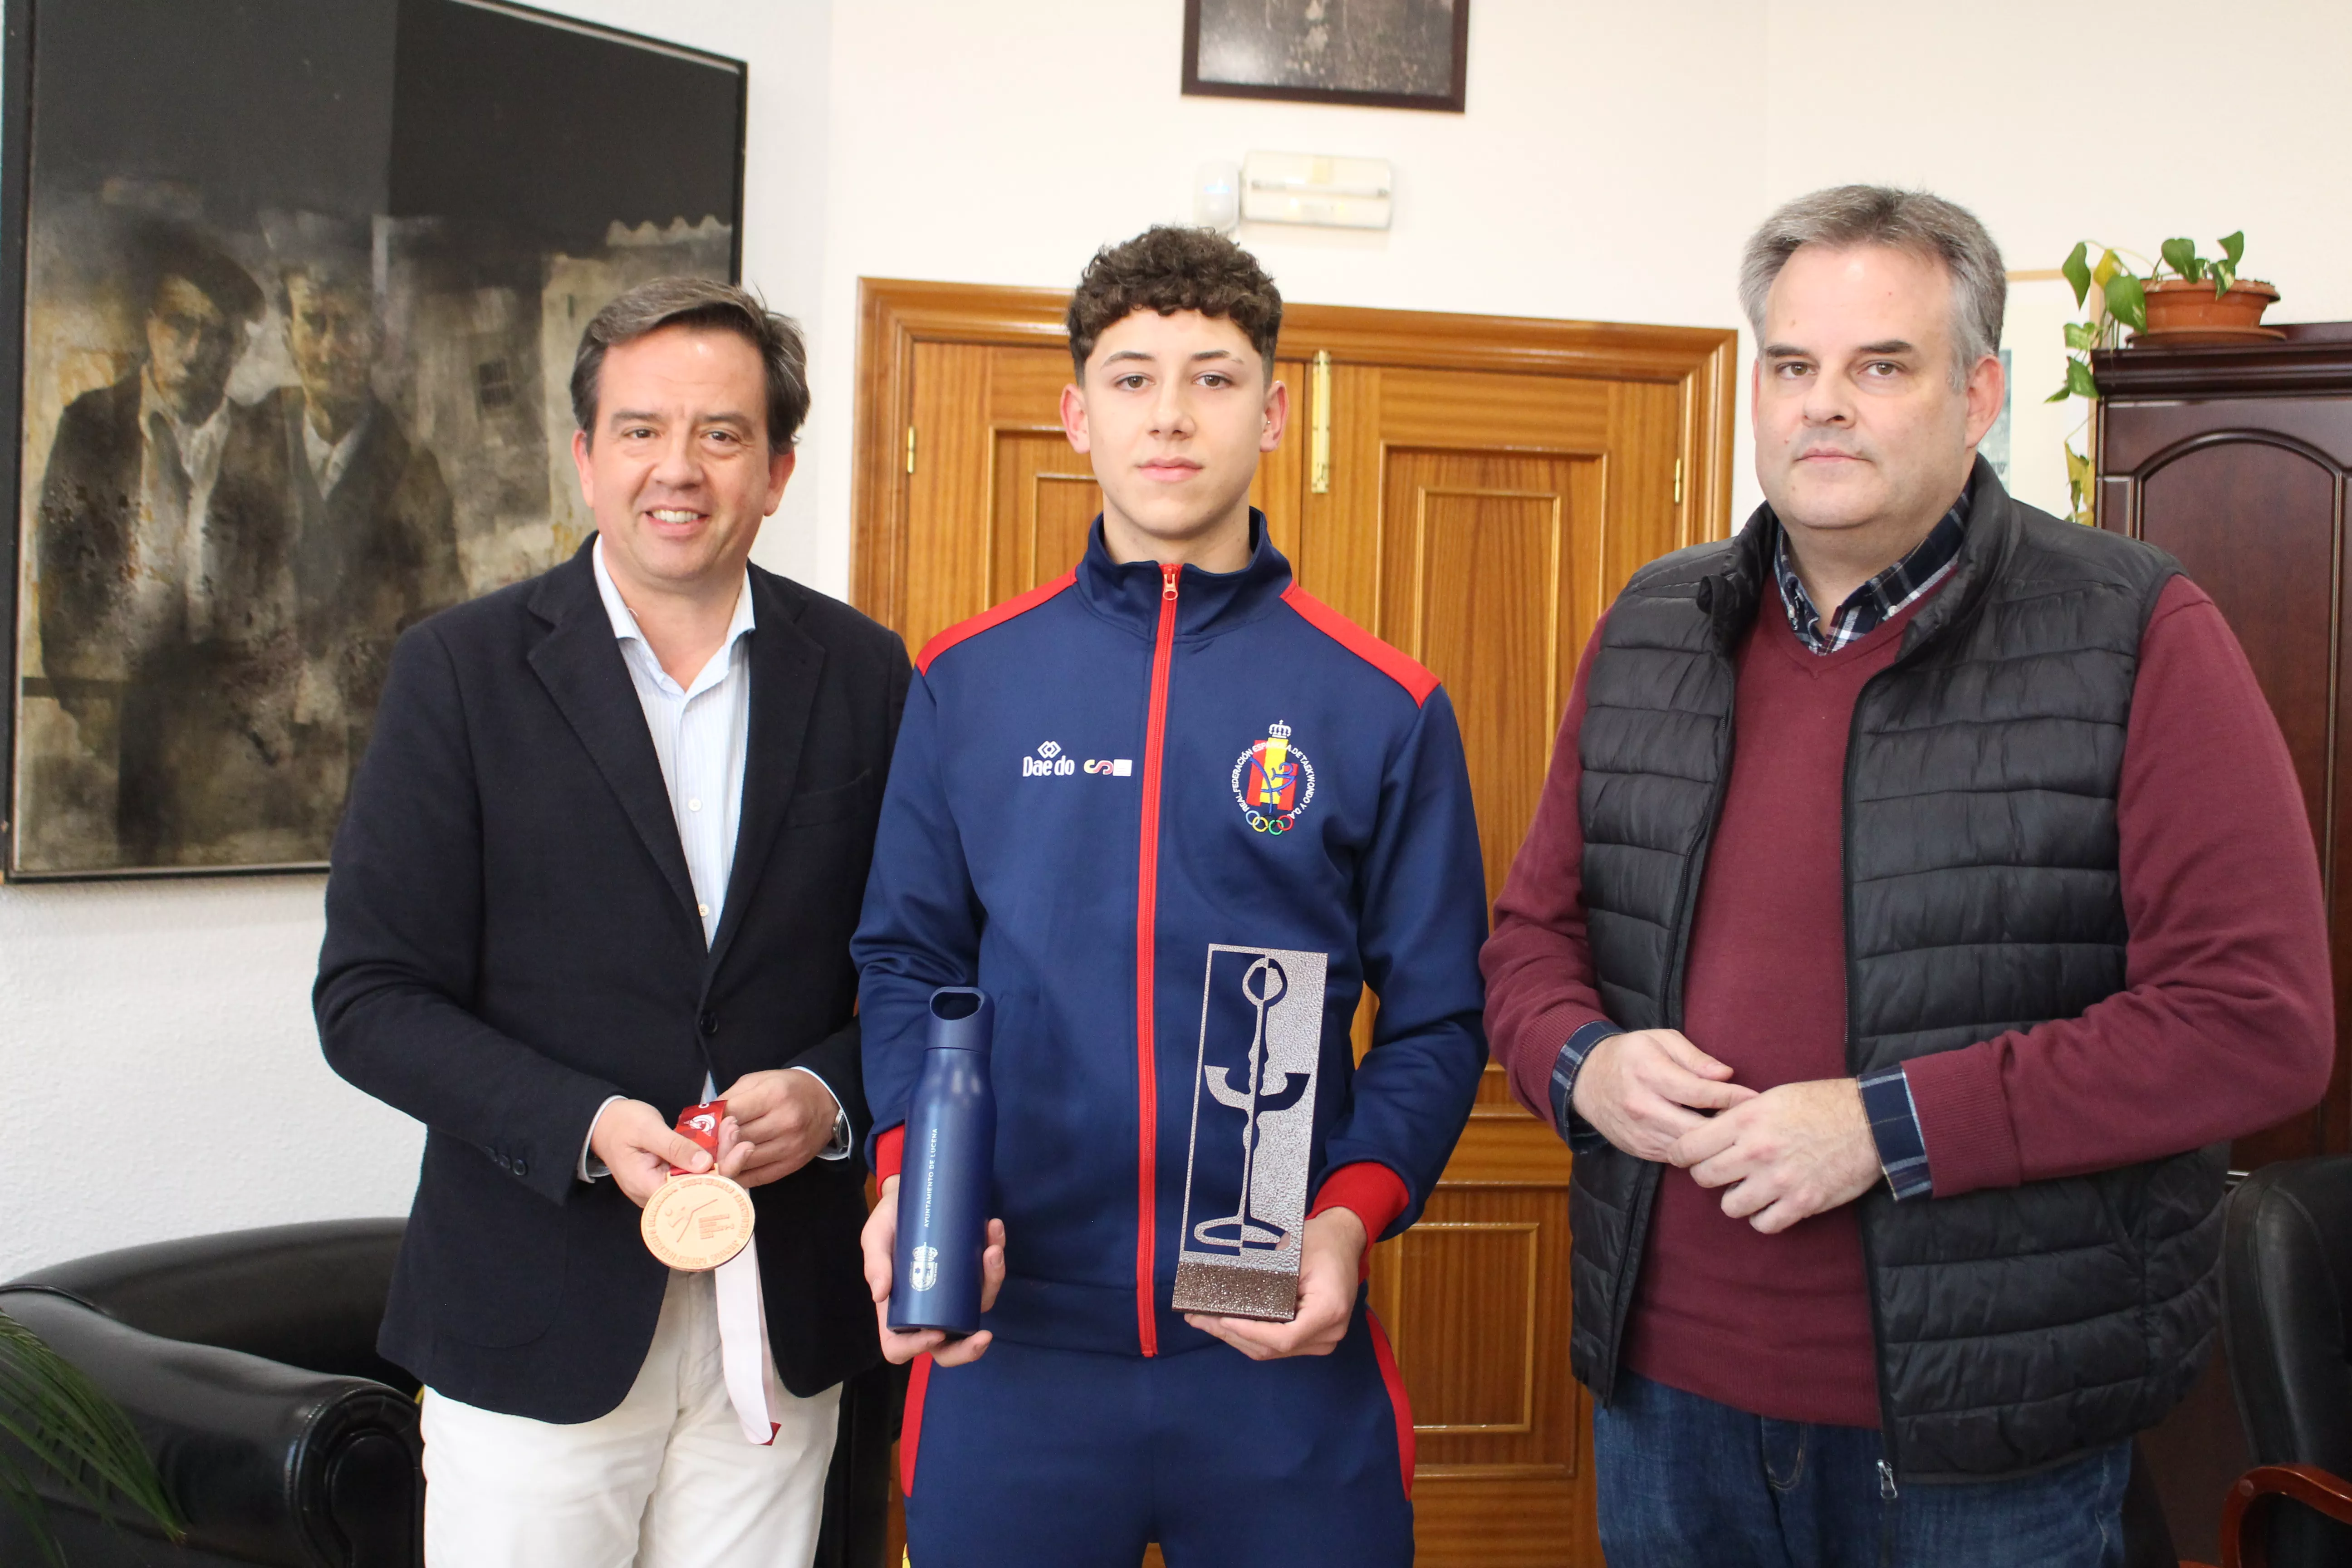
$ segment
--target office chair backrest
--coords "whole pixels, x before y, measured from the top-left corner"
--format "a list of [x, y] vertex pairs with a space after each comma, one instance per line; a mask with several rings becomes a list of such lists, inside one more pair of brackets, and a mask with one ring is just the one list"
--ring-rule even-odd
[[[2223, 1247], [2223, 1334], [2237, 1396], [2255, 1464], [2312, 1464], [2339, 1476], [2352, 1477], [2352, 1157], [2332, 1156], [2277, 1163], [2253, 1173], [2231, 1197]], [[2352, 1531], [2323, 1520], [2294, 1502], [2273, 1503], [2270, 1563], [2276, 1568], [2307, 1568], [2352, 1563]]]

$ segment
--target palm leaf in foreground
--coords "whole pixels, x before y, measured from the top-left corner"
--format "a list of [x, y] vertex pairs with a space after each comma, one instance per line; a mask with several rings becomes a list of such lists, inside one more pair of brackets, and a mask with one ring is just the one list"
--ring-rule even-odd
[[[148, 1516], [175, 1542], [184, 1533], [158, 1474], [124, 1413], [79, 1370], [22, 1324], [0, 1312], [0, 1432], [14, 1439], [37, 1466], [53, 1472], [71, 1492], [104, 1517], [112, 1518], [119, 1499]], [[63, 1564], [62, 1555], [47, 1529], [44, 1507], [31, 1470], [7, 1447], [0, 1445], [0, 1495], [22, 1517], [51, 1563]]]

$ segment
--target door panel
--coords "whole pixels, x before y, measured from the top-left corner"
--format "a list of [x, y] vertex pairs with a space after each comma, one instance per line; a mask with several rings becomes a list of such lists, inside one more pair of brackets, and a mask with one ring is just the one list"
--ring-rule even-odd
[[986, 608], [991, 600], [992, 531], [989, 515], [991, 490], [985, 480], [994, 437], [988, 421], [971, 416], [985, 409], [992, 353], [986, 346], [957, 343], [922, 343], [914, 350], [912, 423], [908, 426], [907, 555], [919, 568], [908, 572], [905, 609], [899, 628], [910, 650], [919, 648], [937, 632]]
[[1601, 466], [1599, 458], [1392, 449], [1388, 457], [1380, 636], [1443, 674], [1457, 710], [1475, 796], [1487, 892], [1496, 896], [1533, 816], [1554, 735], [1591, 615], [1577, 601], [1577, 587], [1600, 578]]
[[[1304, 588], [1431, 668], [1445, 684], [1459, 721], [1475, 799], [1488, 897], [1496, 894], [1534, 812], [1577, 660], [1603, 609], [1633, 569], [1659, 553], [1727, 531], [1732, 333], [1292, 307], [1276, 374], [1289, 389], [1290, 426], [1251, 490]], [[1569, 1373], [1569, 1154], [1554, 1133], [1513, 1100], [1500, 1068], [1489, 1065], [1454, 1158], [1415, 1228], [1374, 1250], [1370, 1298], [1391, 1336], [1415, 1413], [1417, 1560], [1425, 1566], [1598, 1564], [1586, 1394]], [[1055, 405], [1070, 368], [1057, 331], [1064, 296], [941, 285], [868, 283], [861, 387], [859, 601], [918, 645], [941, 628], [1068, 569], [1100, 502], [1088, 463], [1061, 436]], [[1328, 434], [1328, 482], [1316, 489], [1309, 462], [1318, 419]], [[1368, 994], [1356, 1020], [1360, 1051], [1369, 1045], [1378, 1002]], [[1312, 361], [1327, 351], [1328, 396], [1318, 409]]]
[[1001, 429], [995, 435], [992, 577], [989, 603], [997, 603], [1059, 576], [1082, 556], [1092, 519], [1100, 511], [1100, 491], [1083, 456], [1075, 453], [1058, 427], [1048, 433]]

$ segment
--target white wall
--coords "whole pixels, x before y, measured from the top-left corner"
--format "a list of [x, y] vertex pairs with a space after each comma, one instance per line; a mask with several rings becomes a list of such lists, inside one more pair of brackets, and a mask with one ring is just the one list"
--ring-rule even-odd
[[[761, 543], [761, 560], [836, 594], [847, 587], [856, 279], [863, 274], [1066, 287], [1093, 249], [1156, 220], [1188, 219], [1194, 167], [1256, 149], [1359, 153], [1396, 163], [1397, 226], [1371, 237], [1253, 228], [1244, 233], [1294, 300], [1734, 326], [1732, 275], [1740, 238], [1774, 200], [1847, 178], [1925, 183], [1978, 210], [2020, 269], [2053, 266], [2078, 237], [2149, 248], [2167, 235], [2249, 231], [2249, 270], [2282, 287], [2281, 320], [2352, 318], [2352, 206], [2335, 199], [2352, 143], [2352, 108], [2334, 78], [2352, 42], [2352, 11], [2324, 1], [2259, 0], [2226, 10], [2250, 42], [2223, 47], [2210, 4], [2142, 0], [2119, 47], [2116, 11], [2080, 0], [1984, 0], [1964, 8], [1766, 0], [1476, 0], [1465, 117], [1181, 97], [1178, 0], [561, 0], [559, 9], [748, 58], [753, 81], [744, 250], [748, 278], [810, 327], [817, 400], [798, 479]], [[100, 1247], [229, 1226], [404, 1208], [419, 1140], [415, 1127], [340, 1084], [320, 1062], [306, 1001], [320, 928], [317, 879], [0, 888], [0, 1275]], [[68, 1169], [100, 1173], [85, 1212], [50, 1207]], [[1743, 437], [1735, 510], [1754, 503]], [[2240, 68], [2249, 50], [2263, 61], [2259, 85]]]
[[1981, 0], [1964, 7], [1878, 5], [1866, 7], [1774, 0], [1761, 79], [1770, 84], [1761, 121], [1767, 150], [1766, 201], [1853, 178], [1929, 186], [1971, 207], [1990, 226], [2013, 269], [2055, 268], [2079, 238], [2123, 246], [2152, 257], [2165, 237], [2190, 235], [2211, 255], [2215, 237], [2242, 226], [2249, 237], [2245, 272], [2279, 287], [2278, 321], [2352, 319], [2352, 205], [2340, 195], [2352, 154], [2352, 101], [2341, 77], [2352, 52], [2352, 8], [2326, 0], [2253, 0], [2220, 8], [2196, 0], [2142, 0], [2124, 9], [2070, 0]]

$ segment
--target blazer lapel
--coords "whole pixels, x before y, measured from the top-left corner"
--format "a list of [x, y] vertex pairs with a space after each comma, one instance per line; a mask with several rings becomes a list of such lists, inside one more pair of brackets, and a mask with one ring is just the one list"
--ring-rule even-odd
[[667, 788], [640, 703], [597, 590], [589, 554], [592, 543], [542, 579], [531, 596], [530, 608], [552, 626], [529, 653], [530, 662], [595, 764], [671, 888], [681, 910], [700, 927], [691, 882]]
[[794, 605], [766, 574], [755, 569], [751, 574], [756, 624], [751, 635], [749, 717], [743, 795], [735, 853], [719, 929], [711, 945], [707, 973], [714, 973], [741, 923], [793, 796], [824, 657], [824, 647], [797, 626]]

